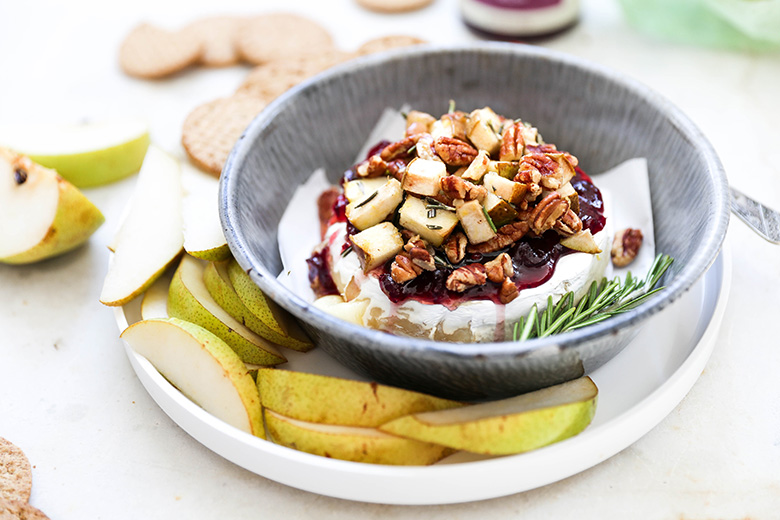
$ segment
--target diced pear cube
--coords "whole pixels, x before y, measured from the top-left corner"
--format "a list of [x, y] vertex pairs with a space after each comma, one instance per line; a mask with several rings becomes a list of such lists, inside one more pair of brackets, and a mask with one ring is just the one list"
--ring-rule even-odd
[[454, 137], [454, 130], [452, 120], [440, 119], [433, 122], [430, 127], [430, 132], [433, 138], [436, 139], [440, 137]]
[[488, 107], [472, 111], [466, 124], [466, 134], [468, 138], [478, 149], [487, 151], [490, 155], [498, 152], [501, 144], [501, 138], [498, 134], [502, 126], [501, 118], [493, 111]]
[[579, 214], [579, 195], [573, 187], [570, 182], [568, 182], [556, 190], [561, 196], [569, 201], [570, 207], [574, 213]]
[[439, 247], [452, 232], [458, 223], [458, 218], [455, 212], [442, 209], [429, 209], [426, 201], [409, 195], [399, 211], [399, 225], [415, 233], [435, 247]]
[[496, 227], [500, 227], [514, 220], [518, 215], [517, 210], [505, 200], [492, 193], [488, 192], [484, 202], [484, 207]]
[[461, 177], [467, 180], [477, 183], [481, 182], [483, 177], [488, 170], [488, 166], [490, 162], [490, 158], [488, 152], [484, 150], [480, 150], [476, 158], [471, 162], [466, 170], [462, 173]]
[[513, 161], [490, 161], [487, 170], [491, 172], [494, 172], [507, 179], [512, 180], [518, 172], [519, 168], [519, 162]]
[[439, 193], [441, 185], [441, 179], [447, 175], [446, 165], [439, 161], [416, 158], [409, 163], [404, 175], [402, 186], [403, 190], [413, 193], [426, 196], [434, 196]]
[[505, 178], [494, 172], [489, 172], [483, 178], [483, 186], [487, 189], [488, 193], [492, 193], [513, 204], [518, 204], [524, 199], [527, 189], [526, 185]]
[[393, 258], [403, 250], [403, 239], [398, 229], [391, 222], [382, 222], [351, 236], [352, 246], [360, 261], [364, 272], [368, 272], [377, 267], [381, 266], [389, 260]]
[[344, 194], [349, 202], [354, 202], [362, 200], [376, 191], [388, 182], [388, 177], [383, 176], [381, 177], [361, 179], [346, 182], [344, 185]]
[[457, 215], [470, 243], [475, 244], [481, 243], [493, 238], [496, 234], [493, 230], [488, 221], [482, 206], [478, 201], [474, 200], [462, 204], [457, 210]]
[[407, 131], [413, 131], [410, 133], [416, 133], [428, 132], [431, 126], [436, 120], [432, 115], [421, 111], [413, 110], [407, 114], [406, 123]]
[[380, 188], [359, 200], [351, 203], [346, 208], [346, 215], [348, 220], [358, 229], [363, 230], [375, 225], [384, 220], [403, 201], [403, 191], [399, 182], [393, 178], [389, 178]]
[[597, 244], [589, 229], [585, 229], [569, 237], [561, 239], [560, 244], [570, 249], [591, 254], [596, 254], [601, 253], [601, 250]]

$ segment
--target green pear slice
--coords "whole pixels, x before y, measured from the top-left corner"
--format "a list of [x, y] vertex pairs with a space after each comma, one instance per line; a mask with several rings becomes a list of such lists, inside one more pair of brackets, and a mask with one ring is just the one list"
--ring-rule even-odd
[[[269, 329], [293, 340], [292, 344], [296, 343], [311, 349], [311, 341], [292, 316], [264, 294], [237, 262], [234, 258], [228, 265], [228, 273], [232, 286], [243, 304]], [[299, 350], [297, 347], [289, 347]]]
[[75, 125], [0, 125], [0, 144], [27, 155], [44, 166], [57, 170], [61, 176], [78, 187], [92, 187], [116, 181], [138, 171], [141, 165], [150, 142], [148, 126], [143, 120], [136, 118], [121, 118], [106, 121]]
[[185, 194], [183, 201], [183, 219], [184, 249], [192, 256], [206, 260], [213, 261], [225, 260], [231, 256], [221, 225], [218, 208], [218, 197], [219, 183], [218, 179], [189, 165], [185, 164], [183, 168], [183, 183]]
[[460, 403], [390, 386], [288, 370], [266, 368], [259, 370], [257, 380], [263, 406], [280, 414], [296, 419], [316, 423], [366, 427], [375, 427], [399, 417], [420, 412], [446, 409], [464, 406]]
[[144, 293], [141, 302], [141, 316], [143, 320], [158, 318], [168, 318], [167, 304], [169, 288], [172, 278], [172, 272], [166, 269], [166, 272], [151, 285]]
[[374, 428], [317, 424], [289, 418], [266, 409], [264, 412], [269, 438], [278, 444], [305, 452], [330, 458], [357, 462], [392, 465], [429, 465], [449, 454], [451, 450], [436, 444], [407, 439], [384, 433]]
[[419, 413], [400, 418], [380, 426], [382, 431], [412, 439], [439, 443], [456, 449], [483, 454], [500, 455], [527, 452], [571, 437], [581, 432], [591, 421], [595, 413], [598, 389], [589, 376], [512, 398], [443, 411]]
[[204, 282], [211, 296], [225, 311], [248, 328], [260, 336], [270, 341], [285, 347], [299, 351], [305, 352], [313, 348], [314, 344], [306, 337], [296, 337], [284, 334], [274, 329], [270, 328], [247, 308], [238, 296], [232, 285], [228, 272], [228, 261], [210, 263], [206, 268], [204, 274]]
[[168, 299], [168, 311], [170, 316], [186, 320], [199, 325], [217, 335], [233, 349], [245, 363], [264, 365], [273, 365], [285, 362], [286, 358], [280, 354], [273, 344], [254, 333], [227, 313], [210, 295], [204, 283], [204, 262], [185, 254], [182, 259], [170, 285]]
[[143, 293], [164, 271], [167, 267], [181, 252], [183, 243], [181, 209], [182, 190], [181, 185], [181, 169], [178, 161], [157, 147], [150, 146], [138, 177], [130, 209], [117, 234], [113, 258], [106, 276], [100, 299], [103, 304], [111, 306], [121, 306]]
[[134, 351], [143, 356], [167, 379], [185, 395], [209, 413], [233, 426], [258, 437], [265, 438], [260, 401], [256, 386], [243, 363], [231, 348], [215, 335], [201, 327], [178, 318], [144, 320], [134, 323], [120, 335]]
[[84, 243], [104, 221], [102, 213], [74, 186], [62, 178], [53, 170], [41, 166], [26, 157], [0, 147], [0, 262], [15, 264], [31, 263], [67, 252]]

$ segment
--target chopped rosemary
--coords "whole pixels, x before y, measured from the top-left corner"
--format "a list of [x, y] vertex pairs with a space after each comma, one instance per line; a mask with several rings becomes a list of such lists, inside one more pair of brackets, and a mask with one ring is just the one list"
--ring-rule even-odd
[[378, 193], [378, 189], [370, 195], [364, 200], [355, 206], [356, 209], [361, 207], [365, 205], [376, 197]]
[[344, 257], [348, 255], [353, 250], [353, 246], [351, 245], [349, 246], [341, 252], [341, 256]]
[[444, 267], [452, 268], [453, 266], [449, 261], [449, 259], [445, 256], [441, 256], [437, 253], [433, 255], [434, 261], [437, 264]]
[[404, 111], [399, 111], [400, 115], [405, 119], [409, 118], [408, 117], [408, 113]]
[[426, 196], [426, 209], [433, 209], [451, 211], [455, 211], [455, 208], [447, 205], [440, 202], [435, 199]]
[[413, 153], [416, 149], [416, 143], [415, 143], [407, 149], [406, 153], [409, 154]]
[[429, 219], [435, 218], [436, 216], [436, 208], [428, 208], [427, 217]]
[[[541, 338], [594, 324], [634, 308], [641, 304], [664, 287], [654, 287], [674, 260], [668, 255], [659, 254], [655, 259], [644, 280], [634, 277], [629, 271], [622, 282], [618, 276], [611, 281], [603, 278], [600, 283], [593, 281], [588, 292], [575, 305], [574, 292], [567, 292], [555, 305], [550, 295], [545, 310], [540, 312], [535, 303], [526, 317], [521, 318], [513, 327], [513, 340], [522, 341], [537, 337]], [[635, 294], [643, 290], [642, 294]]]
[[442, 226], [438, 225], [428, 224], [425, 226], [429, 229], [434, 230], [438, 230], [442, 229]]
[[449, 102], [448, 113], [452, 113], [455, 112], [456, 103], [455, 102], [452, 98]]
[[497, 229], [492, 219], [488, 213], [484, 206], [483, 205], [482, 209], [488, 223], [494, 233], [497, 233]]

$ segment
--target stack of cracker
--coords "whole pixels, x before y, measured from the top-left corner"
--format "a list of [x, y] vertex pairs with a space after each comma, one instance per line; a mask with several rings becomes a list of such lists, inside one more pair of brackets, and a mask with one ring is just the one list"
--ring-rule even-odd
[[28, 503], [30, 498], [32, 485], [32, 477], [31, 466], [26, 456], [22, 450], [4, 438], [0, 437], [0, 520], [48, 520], [47, 516], [39, 510]]

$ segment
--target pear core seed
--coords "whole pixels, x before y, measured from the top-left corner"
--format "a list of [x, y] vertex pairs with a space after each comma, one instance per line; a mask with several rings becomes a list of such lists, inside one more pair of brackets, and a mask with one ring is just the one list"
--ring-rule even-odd
[[28, 174], [24, 169], [20, 168], [16, 168], [14, 172], [14, 179], [17, 184], [20, 185], [25, 183], [28, 177]]

